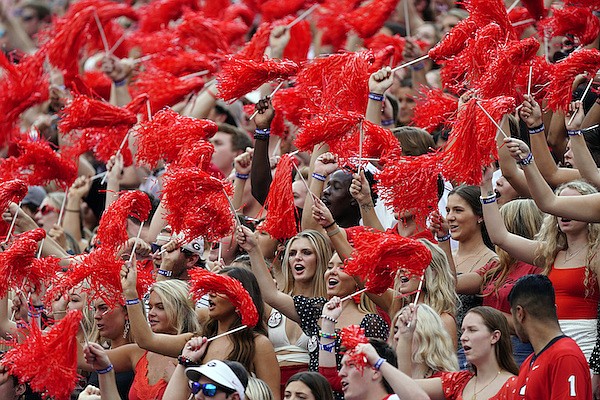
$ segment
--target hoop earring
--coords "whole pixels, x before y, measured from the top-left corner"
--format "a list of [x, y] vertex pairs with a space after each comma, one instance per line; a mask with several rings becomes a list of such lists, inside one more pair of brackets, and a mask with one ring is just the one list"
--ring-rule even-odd
[[126, 339], [127, 339], [128, 334], [130, 329], [130, 323], [128, 319], [127, 319], [124, 326], [123, 338]]

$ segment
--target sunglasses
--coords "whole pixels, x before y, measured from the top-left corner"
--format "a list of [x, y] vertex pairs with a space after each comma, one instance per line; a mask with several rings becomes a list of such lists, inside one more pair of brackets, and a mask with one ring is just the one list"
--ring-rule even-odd
[[53, 207], [48, 205], [44, 205], [38, 210], [40, 211], [42, 215], [46, 215], [52, 212], [54, 212], [58, 213], [59, 211], [59, 210]]
[[151, 247], [151, 251], [153, 254], [157, 252], [158, 251], [160, 251], [162, 246], [159, 245], [155, 243], [151, 243], [150, 245]]
[[209, 397], [214, 397], [218, 391], [222, 391], [229, 394], [232, 393], [222, 389], [214, 384], [210, 383], [206, 383], [202, 384], [198, 382], [194, 381], [189, 381], [189, 387], [193, 395], [195, 395], [202, 391], [203, 395]]

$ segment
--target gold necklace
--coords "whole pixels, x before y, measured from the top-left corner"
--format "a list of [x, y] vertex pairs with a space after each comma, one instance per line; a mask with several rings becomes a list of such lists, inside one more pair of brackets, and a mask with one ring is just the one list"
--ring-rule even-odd
[[583, 250], [583, 249], [588, 247], [588, 245], [586, 244], [576, 251], [570, 254], [569, 253], [569, 249], [568, 247], [565, 251], [565, 263], [570, 260], [572, 259]]
[[477, 385], [478, 377], [476, 374], [475, 376], [474, 388], [473, 393], [474, 391], [472, 398], [471, 396], [471, 400], [475, 400], [477, 399], [477, 395], [480, 393], [493, 383], [501, 373], [501, 370], [499, 370], [496, 376], [487, 384], [481, 389], [478, 392], [477, 389]]

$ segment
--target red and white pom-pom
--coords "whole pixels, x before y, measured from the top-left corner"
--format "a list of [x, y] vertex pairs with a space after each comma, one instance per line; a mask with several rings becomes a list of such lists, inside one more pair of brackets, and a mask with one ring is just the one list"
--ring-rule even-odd
[[139, 26], [139, 30], [142, 32], [151, 32], [158, 31], [166, 27], [171, 20], [177, 20], [183, 13], [184, 9], [199, 10], [199, 2], [192, 0], [158, 0], [147, 4], [138, 9], [138, 13], [140, 17]]
[[9, 248], [0, 254], [0, 273], [3, 278], [0, 282], [0, 296], [5, 297], [11, 288], [22, 290], [26, 277], [25, 273], [35, 257], [37, 250], [37, 241], [26, 237], [24, 238], [18, 238], [13, 242]]
[[70, 103], [62, 110], [61, 119], [59, 123], [59, 129], [63, 132], [68, 132], [74, 129], [81, 129], [93, 127], [114, 125], [121, 124], [132, 126], [137, 122], [136, 115], [125, 108], [112, 105], [104, 101], [92, 99], [86, 96], [76, 95]]
[[466, 18], [453, 27], [445, 37], [435, 46], [428, 52], [429, 57], [436, 62], [447, 60], [455, 56], [463, 50], [469, 38], [473, 37], [478, 27], [476, 22], [469, 18]]
[[198, 168], [170, 168], [163, 177], [164, 181], [163, 197], [162, 201], [168, 212], [166, 219], [174, 232], [183, 233], [186, 240], [190, 241], [198, 237], [203, 237], [209, 241], [216, 241], [230, 234], [233, 229], [233, 214], [227, 196], [233, 196], [233, 189], [231, 183], [212, 177], [209, 173]]
[[[540, 46], [538, 41], [531, 37], [520, 41], [511, 41], [498, 52], [485, 73], [478, 82], [473, 82], [473, 87], [480, 90], [481, 96], [488, 98], [499, 96], [515, 96], [515, 82], [520, 71], [520, 66], [527, 64], [531, 61], [536, 54]], [[502, 70], [502, 75], [497, 72]]]
[[505, 47], [507, 41], [505, 34], [497, 23], [492, 22], [482, 28], [478, 29], [474, 37], [468, 40], [464, 50], [452, 60], [462, 65], [468, 82], [476, 82], [491, 69], [490, 65], [498, 58], [499, 51]]
[[294, 197], [292, 189], [292, 177], [294, 157], [287, 154], [283, 154], [278, 163], [265, 203], [268, 212], [265, 220], [259, 225], [258, 229], [267, 233], [272, 237], [282, 242], [294, 236], [298, 233], [298, 214], [294, 202]]
[[415, 216], [415, 221], [422, 221], [433, 211], [437, 209], [438, 199], [438, 181], [441, 171], [441, 152], [435, 152], [418, 156], [404, 156], [397, 159], [386, 160], [385, 166], [381, 172], [377, 174], [377, 186], [379, 195], [386, 205], [402, 215], [408, 211]]
[[19, 203], [23, 199], [27, 193], [28, 189], [26, 182], [20, 179], [11, 180], [0, 182], [0, 211], [3, 212], [7, 209], [10, 203], [13, 202]]
[[0, 147], [12, 138], [10, 138], [11, 131], [16, 124], [19, 117], [22, 113], [34, 105], [41, 103], [48, 99], [49, 94], [48, 89], [48, 77], [44, 70], [45, 55], [42, 51], [38, 51], [35, 55], [23, 57], [18, 64], [14, 64], [9, 61], [3, 53], [0, 54], [0, 68], [4, 71], [0, 84], [0, 113], [3, 117], [0, 123]]
[[348, 158], [357, 154], [358, 150], [357, 146], [352, 146], [353, 140], [359, 133], [359, 123], [363, 120], [363, 116], [357, 113], [335, 113], [331, 112], [326, 114], [320, 114], [305, 122], [299, 131], [295, 143], [296, 147], [302, 151], [311, 151], [315, 145], [325, 142], [329, 145], [332, 152], [343, 158]]
[[15, 179], [20, 179], [25, 180], [28, 186], [44, 186], [53, 181], [54, 181], [61, 187], [65, 189], [71, 186], [77, 176], [77, 167], [73, 161], [65, 158], [51, 148], [49, 142], [40, 140], [35, 142], [30, 142], [22, 140], [17, 142], [17, 144], [20, 154], [16, 157], [0, 160], [0, 181]]
[[516, 37], [521, 38], [526, 30], [530, 27], [534, 25], [536, 21], [532, 19], [532, 17], [528, 10], [524, 7], [514, 7], [508, 15], [509, 19], [513, 25]]
[[181, 116], [170, 108], [166, 108], [157, 112], [150, 121], [143, 122], [136, 129], [135, 135], [137, 140], [137, 164], [148, 164], [151, 168], [155, 168], [159, 161], [163, 160], [168, 163], [176, 162], [182, 154], [180, 154], [182, 149], [186, 146], [198, 141], [207, 139], [211, 137], [216, 133], [218, 128], [216, 124], [209, 120], [201, 120], [189, 117]]
[[181, 101], [188, 95], [201, 89], [204, 85], [204, 80], [200, 77], [192, 77], [184, 79], [178, 77], [165, 71], [154, 68], [150, 68], [138, 74], [132, 83], [131, 88], [132, 96], [147, 94], [150, 100], [151, 105], [151, 109], [153, 113], [167, 106], [171, 106]]
[[356, 351], [356, 347], [360, 344], [365, 344], [369, 343], [368, 339], [366, 338], [364, 328], [362, 328], [358, 325], [352, 325], [342, 328], [340, 335], [341, 342], [341, 346], [345, 348], [346, 350], [344, 354], [347, 358], [347, 363], [352, 364], [362, 373], [368, 362], [365, 355]]
[[81, 312], [77, 310], [71, 310], [47, 332], [42, 332], [37, 324], [20, 329], [21, 337], [26, 338], [20, 343], [16, 341], [9, 343], [14, 347], [2, 357], [2, 363], [9, 374], [18, 378], [20, 382], [26, 382], [34, 392], [41, 393], [43, 399], [69, 400], [79, 378], [77, 371], [77, 334], [82, 316]]
[[555, 64], [548, 89], [547, 106], [554, 111], [559, 110], [567, 110], [572, 99], [572, 85], [576, 76], [583, 73], [594, 74], [600, 69], [600, 51], [596, 49], [582, 49], [572, 53], [566, 58], [559, 63]]
[[281, 89], [273, 95], [272, 100], [273, 107], [276, 111], [276, 114], [282, 114], [286, 120], [297, 126], [301, 126], [305, 120], [309, 118], [310, 114], [308, 108], [305, 108], [306, 100], [304, 96], [299, 91], [298, 87], [288, 87], [290, 88]]
[[190, 292], [192, 293], [194, 300], [198, 301], [203, 296], [209, 293], [215, 293], [227, 296], [228, 299], [235, 308], [236, 313], [242, 318], [242, 324], [250, 328], [254, 327], [258, 322], [259, 317], [257, 309], [252, 298], [246, 289], [239, 280], [233, 278], [223, 274], [217, 274], [206, 270], [202, 268], [195, 268], [189, 271], [190, 279]]
[[458, 100], [455, 96], [445, 93], [440, 89], [421, 86], [419, 90], [419, 95], [415, 102], [415, 106], [413, 110], [414, 114], [412, 120], [412, 124], [418, 127], [426, 130], [431, 133], [441, 127], [449, 127], [456, 113], [458, 105]]
[[131, 47], [137, 47], [141, 50], [142, 54], [149, 55], [161, 54], [166, 49], [168, 49], [180, 47], [180, 39], [177, 33], [174, 29], [164, 29], [153, 32], [148, 32], [134, 31], [130, 37], [129, 40]]
[[127, 226], [127, 221], [128, 217], [133, 217], [140, 221], [144, 221], [147, 219], [151, 209], [151, 204], [147, 194], [140, 191], [128, 191], [120, 194], [118, 199], [113, 202], [104, 212], [100, 220], [96, 238], [100, 247], [107, 247], [115, 250], [124, 243], [128, 239]]
[[529, 65], [522, 65], [520, 68], [515, 85], [518, 94], [517, 99], [517, 103], [522, 103], [524, 96], [528, 93], [530, 69], [532, 65], [531, 82], [531, 94], [539, 104], [548, 95], [548, 89], [555, 65], [548, 62], [545, 56], [537, 56], [532, 59]]
[[351, 28], [347, 22], [346, 15], [351, 12], [360, 4], [360, 0], [326, 0], [316, 9], [315, 14], [317, 18], [317, 26], [322, 33], [322, 44], [332, 46], [334, 52], [341, 50], [346, 40], [348, 32]]
[[447, 146], [442, 154], [443, 171], [444, 177], [449, 180], [472, 185], [479, 185], [481, 181], [481, 172], [482, 168], [498, 158], [495, 138], [497, 131], [496, 127], [485, 114], [477, 104], [477, 101], [498, 124], [503, 115], [515, 109], [515, 100], [511, 97], [497, 97], [485, 100], [471, 99], [459, 110], [456, 121], [450, 134]]
[[110, 94], [112, 82], [110, 78], [107, 75], [100, 71], [95, 70], [93, 71], [86, 71], [82, 74], [81, 78], [84, 84], [96, 95], [107, 101], [111, 100], [110, 99]]
[[593, 9], [586, 7], [574, 7], [555, 8], [552, 9], [552, 16], [541, 21], [539, 28], [542, 35], [545, 29], [550, 31], [552, 37], [570, 35], [575, 36], [579, 41], [579, 46], [585, 46], [595, 41], [600, 31], [600, 22], [596, 16], [592, 13]]
[[362, 6], [357, 8], [345, 16], [347, 24], [351, 26], [354, 31], [363, 39], [369, 38], [378, 32], [393, 12], [399, 0], [373, 0]]
[[[299, 67], [295, 62], [287, 60], [275, 61], [277, 60], [269, 60], [257, 61], [246, 59], [242, 59], [236, 56], [231, 56], [227, 61], [223, 63], [221, 71], [218, 76], [218, 84], [219, 96], [226, 101], [233, 101], [258, 88], [263, 84], [280, 79], [286, 79], [297, 73]], [[244, 80], [239, 78], [244, 76]]]

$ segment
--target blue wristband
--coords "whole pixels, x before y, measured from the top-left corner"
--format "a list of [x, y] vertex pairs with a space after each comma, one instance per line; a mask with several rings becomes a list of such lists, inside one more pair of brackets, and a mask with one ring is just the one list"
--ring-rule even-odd
[[134, 299], [127, 300], [125, 301], [126, 305], [135, 305], [140, 303], [140, 299], [138, 298]]
[[113, 81], [115, 87], [122, 87], [126, 85], [127, 83], [127, 78], [124, 79], [120, 81]]
[[236, 172], [235, 175], [236, 178], [243, 180], [247, 180], [249, 178], [249, 174], [244, 174]]
[[410, 66], [410, 67], [413, 71], [417, 71], [421, 70], [425, 68], [425, 63], [421, 62], [416, 64]]
[[451, 238], [451, 234], [449, 233], [441, 237], [437, 237], [437, 241], [439, 242], [443, 242], [447, 241]]
[[172, 271], [164, 270], [160, 269], [156, 272], [160, 275], [167, 277], [171, 277], [173, 273]]
[[336, 342], [334, 341], [328, 344], [319, 344], [319, 349], [327, 352], [331, 353], [334, 351]]
[[110, 364], [109, 366], [104, 369], [98, 370], [95, 371], [100, 375], [105, 374], [113, 370], [113, 364]]
[[387, 360], [384, 358], [379, 358], [377, 362], [374, 364], [373, 368], [378, 371], [381, 367]]
[[568, 137], [569, 136], [580, 136], [582, 133], [582, 131], [580, 130], [567, 130]]
[[529, 165], [533, 160], [533, 154], [531, 153], [529, 153], [525, 158], [518, 161], [517, 160], [517, 164], [524, 166]]
[[544, 124], [541, 124], [540, 126], [529, 129], [529, 134], [535, 134], [539, 133], [544, 132]]
[[385, 95], [381, 94], [370, 92], [368, 96], [369, 99], [377, 101], [383, 101], [385, 97], [383, 96]]
[[483, 205], [490, 204], [496, 202], [497, 197], [495, 194], [487, 197], [484, 197], [480, 196], [480, 201]]
[[312, 176], [313, 178], [322, 182], [324, 182], [326, 180], [326, 176], [317, 173], [313, 173]]

